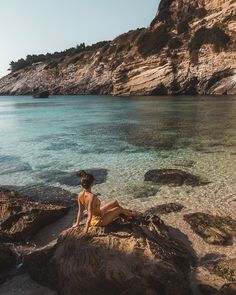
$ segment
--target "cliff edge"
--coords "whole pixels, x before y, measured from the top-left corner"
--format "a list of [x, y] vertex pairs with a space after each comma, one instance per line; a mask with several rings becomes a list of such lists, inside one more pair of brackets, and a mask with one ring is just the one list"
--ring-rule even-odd
[[144, 95], [204, 94], [221, 95], [236, 95], [236, 1], [229, 0], [162, 0], [155, 18], [148, 28], [131, 31], [120, 36], [110, 42], [101, 42], [100, 46], [87, 47], [80, 52], [71, 52], [59, 58], [54, 57], [50, 60], [36, 63], [11, 73], [0, 80], [0, 95], [16, 95], [31, 94], [35, 89], [48, 91], [52, 94], [109, 94], [117, 96]]

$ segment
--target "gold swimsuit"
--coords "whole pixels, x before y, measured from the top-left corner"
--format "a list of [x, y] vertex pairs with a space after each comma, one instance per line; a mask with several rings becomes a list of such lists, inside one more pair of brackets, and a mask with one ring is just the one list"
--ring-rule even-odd
[[[99, 224], [102, 220], [103, 214], [101, 210], [100, 209], [101, 202], [96, 196], [93, 209], [93, 215], [91, 220], [90, 225], [95, 226]], [[80, 196], [79, 200], [81, 204], [82, 204], [85, 209], [87, 209], [87, 205], [85, 201], [85, 190], [84, 193]]]

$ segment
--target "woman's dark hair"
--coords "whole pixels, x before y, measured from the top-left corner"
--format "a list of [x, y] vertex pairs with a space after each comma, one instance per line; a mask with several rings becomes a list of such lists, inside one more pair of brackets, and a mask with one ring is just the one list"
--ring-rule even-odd
[[91, 186], [95, 179], [93, 175], [91, 174], [86, 173], [84, 170], [80, 170], [82, 171], [78, 171], [76, 174], [81, 180], [81, 184], [83, 188], [87, 189]]

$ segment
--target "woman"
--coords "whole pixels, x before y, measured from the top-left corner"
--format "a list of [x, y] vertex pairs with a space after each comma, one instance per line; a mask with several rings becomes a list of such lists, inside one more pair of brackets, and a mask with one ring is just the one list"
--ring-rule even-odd
[[81, 235], [86, 235], [88, 231], [90, 225], [95, 226], [105, 226], [109, 224], [121, 214], [122, 214], [128, 217], [132, 217], [140, 215], [140, 213], [135, 211], [125, 209], [121, 207], [117, 201], [113, 201], [101, 207], [101, 202], [98, 198], [97, 195], [92, 192], [92, 188], [96, 182], [92, 174], [88, 174], [84, 171], [80, 171], [76, 174], [81, 178], [81, 184], [84, 190], [78, 194], [78, 211], [77, 220], [73, 227], [79, 226], [82, 214], [86, 208], [88, 212], [88, 216], [85, 227]]

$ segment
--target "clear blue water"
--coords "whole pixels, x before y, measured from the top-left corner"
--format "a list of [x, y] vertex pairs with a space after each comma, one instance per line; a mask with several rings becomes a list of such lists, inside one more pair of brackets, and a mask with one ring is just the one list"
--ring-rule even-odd
[[120, 194], [128, 191], [131, 187], [135, 188], [143, 185], [144, 174], [149, 170], [161, 167], [186, 169], [195, 172], [206, 173], [195, 165], [201, 153], [207, 154], [224, 152], [228, 149], [232, 154], [236, 145], [236, 97], [133, 97], [129, 98], [96, 96], [54, 96], [47, 99], [34, 99], [28, 96], [14, 97], [2, 97], [0, 100], [0, 185], [20, 185], [41, 184], [58, 186], [73, 191], [78, 191], [78, 187], [60, 182], [56, 176], [62, 172], [72, 172], [82, 169], [102, 169], [107, 172], [106, 179], [98, 187], [106, 196]]

